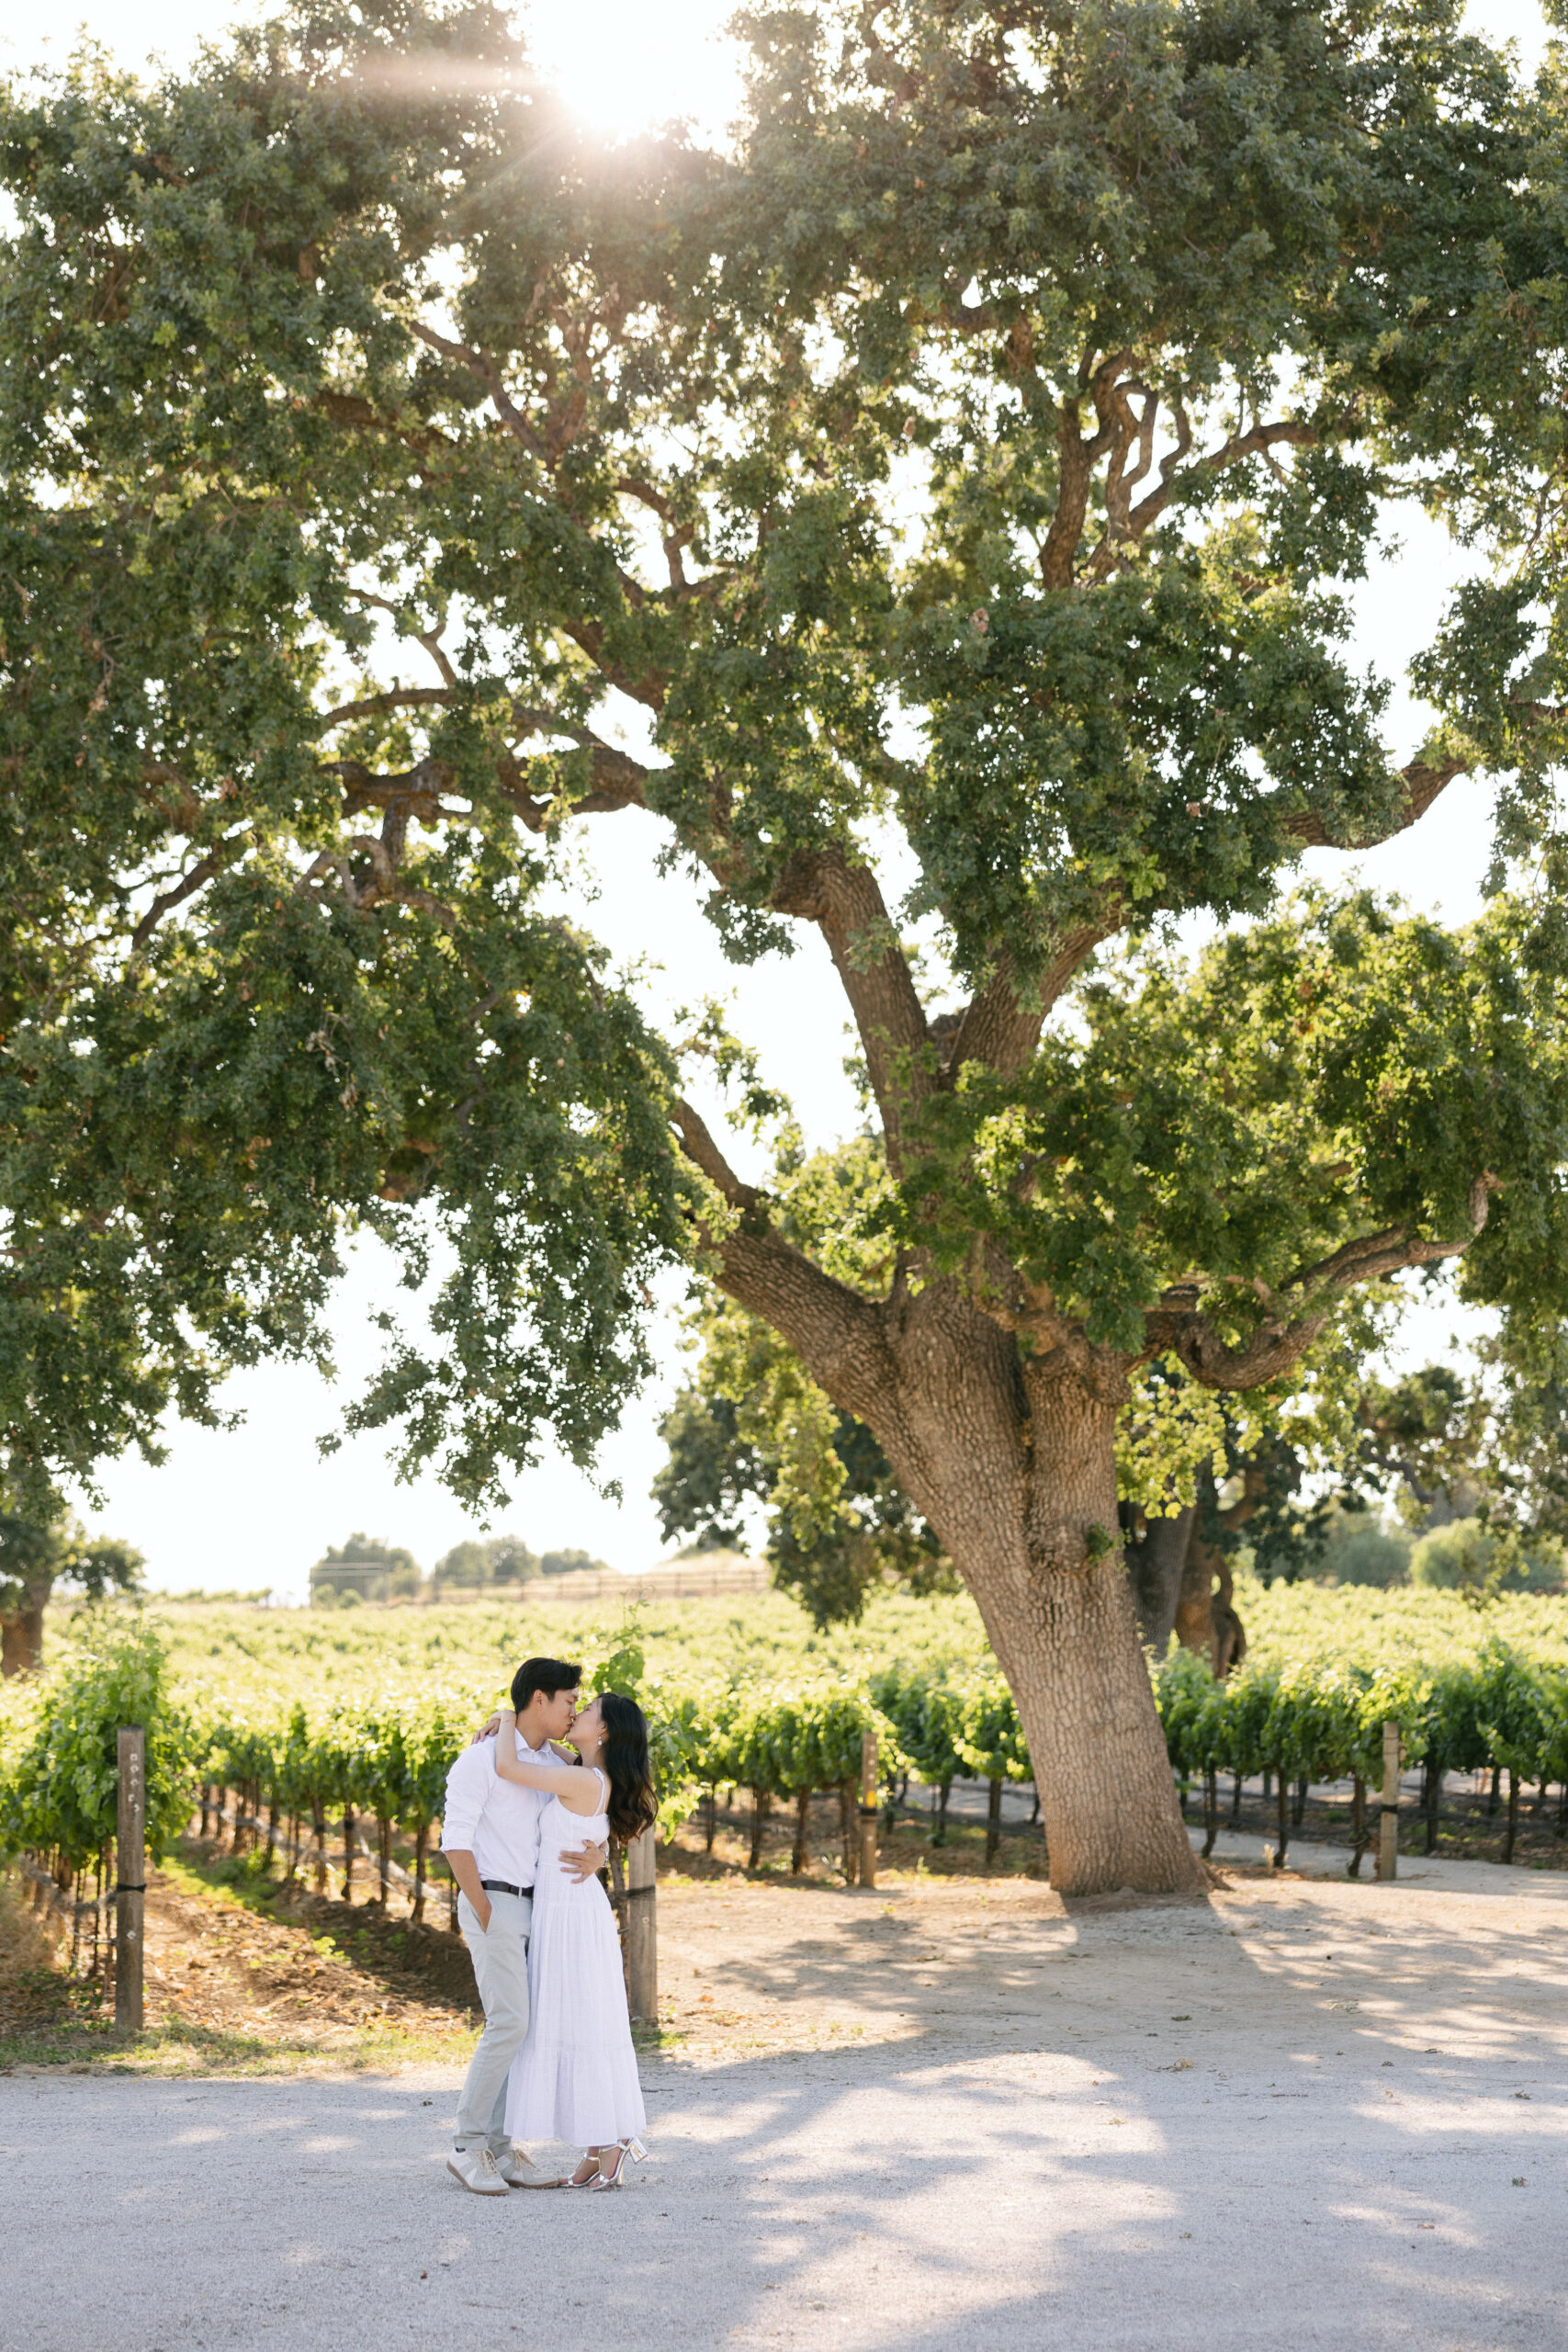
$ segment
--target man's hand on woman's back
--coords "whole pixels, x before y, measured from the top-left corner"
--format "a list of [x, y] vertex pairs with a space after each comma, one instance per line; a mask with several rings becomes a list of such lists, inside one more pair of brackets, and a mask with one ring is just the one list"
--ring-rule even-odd
[[560, 1869], [579, 1884], [595, 1876], [608, 1865], [609, 1849], [607, 1841], [598, 1845], [585, 1839], [580, 1850], [572, 1853], [561, 1852]]

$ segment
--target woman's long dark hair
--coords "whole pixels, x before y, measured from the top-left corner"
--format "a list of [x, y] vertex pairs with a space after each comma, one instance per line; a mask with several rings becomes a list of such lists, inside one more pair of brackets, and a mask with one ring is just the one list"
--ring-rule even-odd
[[607, 1690], [599, 1694], [605, 1736], [600, 1761], [611, 1785], [606, 1809], [612, 1835], [625, 1844], [641, 1834], [655, 1820], [657, 1806], [650, 1769], [646, 1718], [635, 1701]]

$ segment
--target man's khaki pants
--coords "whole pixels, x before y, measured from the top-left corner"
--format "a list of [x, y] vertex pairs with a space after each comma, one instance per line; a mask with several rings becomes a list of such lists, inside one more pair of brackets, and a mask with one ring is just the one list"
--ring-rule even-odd
[[456, 2140], [458, 2146], [485, 2142], [498, 2156], [510, 2143], [505, 2128], [507, 2081], [512, 2064], [525, 2039], [529, 2019], [527, 1954], [532, 1909], [530, 1898], [491, 1893], [489, 1927], [482, 1929], [466, 1895], [458, 1896], [458, 1921], [470, 1955], [486, 2023], [465, 2079], [457, 2108]]

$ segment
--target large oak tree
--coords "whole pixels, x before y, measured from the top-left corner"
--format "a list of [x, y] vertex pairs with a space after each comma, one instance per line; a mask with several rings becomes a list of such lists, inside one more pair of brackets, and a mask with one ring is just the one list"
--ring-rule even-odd
[[[1464, 1252], [1474, 1295], [1551, 1306], [1562, 1262], [1556, 552], [1561, 481], [1555, 88], [1528, 103], [1448, 5], [909, 5], [758, 17], [753, 115], [724, 158], [671, 140], [605, 153], [563, 116], [489, 6], [304, 6], [152, 91], [88, 68], [6, 107], [0, 157], [21, 226], [6, 249], [0, 343], [4, 959], [5, 1401], [13, 1480], [86, 1468], [262, 1350], [312, 1350], [344, 1222], [367, 1220], [438, 1286], [431, 1336], [400, 1340], [357, 1413], [482, 1501], [548, 1426], [586, 1459], [641, 1374], [647, 1274], [691, 1250], [876, 1443], [977, 1599], [1030, 1738], [1059, 1884], [1193, 1885], [1119, 1555], [1111, 1433], [1131, 1371], [1161, 1352], [1213, 1388], [1247, 1390], [1289, 1371], [1350, 1287]], [[559, 842], [634, 805], [655, 813], [735, 956], [772, 955], [814, 926], [841, 979], [875, 1110], [873, 1179], [800, 1229], [739, 1175], [602, 948], [547, 910]], [[1356, 902], [1274, 912], [1277, 878], [1308, 846], [1386, 841], [1478, 765], [1506, 777], [1502, 849], [1538, 854], [1533, 895], [1457, 935]], [[1442, 719], [1413, 762], [1392, 763], [1336, 586], [1360, 570], [1383, 498], [1403, 486], [1476, 537], [1484, 560], [1420, 675]], [[1194, 908], [1232, 927], [1196, 967], [1139, 961], [1139, 944]], [[955, 989], [933, 1012], [897, 924], [934, 922]], [[876, 853], [898, 836], [919, 876], [907, 908], [884, 897]]]

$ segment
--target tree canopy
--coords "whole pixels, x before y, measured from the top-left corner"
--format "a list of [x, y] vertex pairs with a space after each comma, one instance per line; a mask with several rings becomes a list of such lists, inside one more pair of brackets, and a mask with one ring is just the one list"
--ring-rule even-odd
[[[1110, 1432], [1132, 1369], [1168, 1354], [1200, 1385], [1245, 1392], [1290, 1371], [1359, 1284], [1462, 1255], [1466, 1290], [1551, 1329], [1563, 1305], [1562, 843], [1553, 790], [1563, 743], [1562, 65], [1528, 91], [1449, 0], [1061, 0], [758, 12], [747, 119], [722, 154], [677, 135], [606, 147], [567, 116], [489, 0], [304, 0], [150, 88], [86, 62], [0, 111], [0, 174], [15, 209], [0, 316], [0, 862], [16, 924], [1, 953], [0, 1193], [8, 1225], [1, 1375], [13, 1485], [155, 1440], [166, 1407], [208, 1415], [227, 1363], [314, 1351], [344, 1227], [372, 1227], [435, 1302], [349, 1416], [489, 1505], [547, 1428], [586, 1462], [646, 1371], [650, 1274], [694, 1253], [875, 1442], [981, 1600], [1041, 1765], [1092, 1812], [1049, 1821], [1066, 1883], [1174, 1883], [1188, 1863], [1116, 1570]], [[741, 1180], [682, 1061], [705, 1026], [656, 1035], [636, 980], [560, 911], [562, 853], [629, 806], [650, 811], [734, 957], [775, 954], [814, 924], [843, 985], [872, 1107], [867, 1173], [801, 1245], [778, 1191]], [[1460, 933], [1353, 899], [1280, 904], [1280, 879], [1310, 846], [1365, 847], [1408, 828], [1459, 775], [1499, 780], [1497, 899]], [[1347, 594], [1394, 498], [1416, 499], [1473, 548], [1473, 572], [1414, 673], [1434, 723], [1408, 760], [1387, 748], [1383, 687], [1355, 661]], [[1084, 1718], [1122, 1726], [1086, 1780], [1044, 1626], [1066, 1658], [1116, 1655]], [[924, 993], [900, 923], [933, 926], [946, 983]], [[1228, 929], [1195, 956], [1169, 944], [1191, 914]]]
[[[1496, 56], [1438, 7], [883, 11], [867, 35], [787, 12], [758, 20], [753, 129], [738, 164], [666, 141], [605, 151], [562, 114], [491, 7], [303, 6], [151, 90], [89, 64], [6, 108], [0, 162], [22, 225], [7, 242], [0, 397], [9, 903], [5, 1195], [14, 1227], [6, 1414], [14, 1460], [82, 1470], [179, 1408], [209, 1412], [215, 1373], [264, 1349], [310, 1350], [344, 1216], [371, 1221], [423, 1275], [434, 1217], [449, 1250], [433, 1351], [401, 1344], [361, 1410], [479, 1497], [546, 1419], [585, 1454], [643, 1371], [637, 1309], [647, 1268], [682, 1246], [679, 1173], [664, 1139], [671, 1061], [588, 939], [536, 910], [563, 818], [643, 802], [714, 883], [710, 910], [738, 955], [787, 944], [787, 917], [822, 924], [857, 1016], [891, 1146], [933, 1097], [959, 1159], [1001, 1088], [1044, 1097], [1060, 1048], [1033, 1060], [1043, 1015], [1094, 940], [1185, 906], [1258, 913], [1303, 844], [1379, 839], [1481, 757], [1510, 778], [1504, 845], [1521, 846], [1558, 741], [1551, 634], [1528, 619], [1554, 586], [1554, 85], [1521, 107]], [[1390, 765], [1334, 584], [1363, 566], [1382, 492], [1404, 483], [1502, 550], [1423, 669], [1445, 720], [1411, 767]], [[898, 821], [920, 862], [913, 904], [940, 911], [971, 1008], [932, 1038], [861, 848], [867, 821]], [[1103, 1289], [1070, 1205], [1050, 1250], [1121, 1333], [1200, 1238], [1183, 1203]], [[1401, 1136], [1372, 1214], [1451, 1237], [1495, 1149], [1450, 1148], [1425, 1180]], [[1341, 1247], [1369, 1206], [1352, 1189], [1328, 1217], [1280, 1178], [1226, 1255], [1267, 1281], [1304, 1222]], [[925, 758], [895, 749], [900, 710], [924, 713]], [[651, 758], [618, 748], [638, 711]]]

